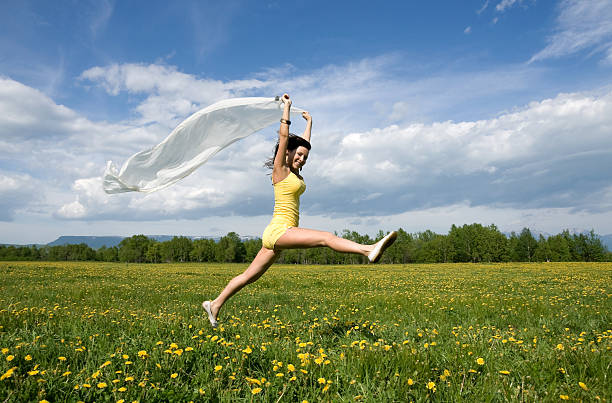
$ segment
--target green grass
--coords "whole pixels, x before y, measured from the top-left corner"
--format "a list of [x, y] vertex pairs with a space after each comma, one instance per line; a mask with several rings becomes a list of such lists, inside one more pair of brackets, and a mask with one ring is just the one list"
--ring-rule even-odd
[[0, 263], [0, 401], [172, 401], [410, 401], [559, 401], [563, 395], [574, 401], [610, 400], [612, 368], [612, 264], [557, 263], [537, 264], [345, 266], [273, 266], [263, 277], [230, 300], [220, 315], [221, 326], [213, 331], [200, 308], [202, 300], [216, 296], [229, 279], [243, 270], [246, 265], [203, 264], [159, 265], [146, 264], [5, 262]]

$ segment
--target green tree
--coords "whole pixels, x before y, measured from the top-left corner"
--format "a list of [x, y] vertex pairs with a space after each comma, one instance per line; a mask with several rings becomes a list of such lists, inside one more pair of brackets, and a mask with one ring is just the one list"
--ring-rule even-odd
[[215, 260], [218, 262], [245, 262], [246, 249], [238, 234], [234, 232], [230, 232], [225, 236], [221, 238], [217, 245], [215, 253]]
[[130, 262], [141, 263], [146, 261], [146, 253], [150, 244], [156, 241], [149, 238], [144, 235], [140, 234], [122, 240], [119, 245], [118, 257], [121, 262]]

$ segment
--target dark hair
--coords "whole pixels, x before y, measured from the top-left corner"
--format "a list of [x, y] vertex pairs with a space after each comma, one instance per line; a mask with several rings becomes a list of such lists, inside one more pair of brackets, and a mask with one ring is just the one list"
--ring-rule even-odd
[[[311, 145], [308, 141], [301, 137], [290, 132], [288, 139], [288, 143], [287, 150], [290, 151], [297, 149], [300, 145], [310, 150], [311, 149]], [[277, 154], [279, 145], [279, 140], [277, 142], [274, 149], [274, 153], [272, 157], [267, 160], [264, 164], [264, 166], [272, 170], [274, 166], [274, 161]]]

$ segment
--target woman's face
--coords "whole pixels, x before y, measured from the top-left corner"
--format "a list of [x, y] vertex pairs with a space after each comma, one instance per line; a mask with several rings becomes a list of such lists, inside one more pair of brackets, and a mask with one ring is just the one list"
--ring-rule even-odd
[[306, 163], [308, 157], [309, 151], [308, 149], [302, 146], [299, 146], [294, 150], [287, 151], [287, 162], [289, 166], [293, 169], [298, 170], [302, 168]]

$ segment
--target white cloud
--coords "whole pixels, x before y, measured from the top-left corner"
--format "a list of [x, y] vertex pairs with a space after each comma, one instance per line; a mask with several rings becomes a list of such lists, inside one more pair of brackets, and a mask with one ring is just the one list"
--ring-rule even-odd
[[559, 5], [559, 14], [557, 22], [556, 32], [548, 38], [548, 45], [532, 57], [530, 62], [571, 55], [584, 50], [590, 50], [596, 52], [605, 52], [609, 55], [612, 50], [612, 2], [608, 0], [564, 0]]
[[472, 30], [472, 27], [470, 26], [466, 27], [464, 30], [464, 34], [470, 34]]
[[517, 0], [502, 0], [501, 2], [497, 4], [496, 9], [496, 11], [501, 12], [503, 12], [509, 8], [510, 8], [516, 4], [517, 2]]

